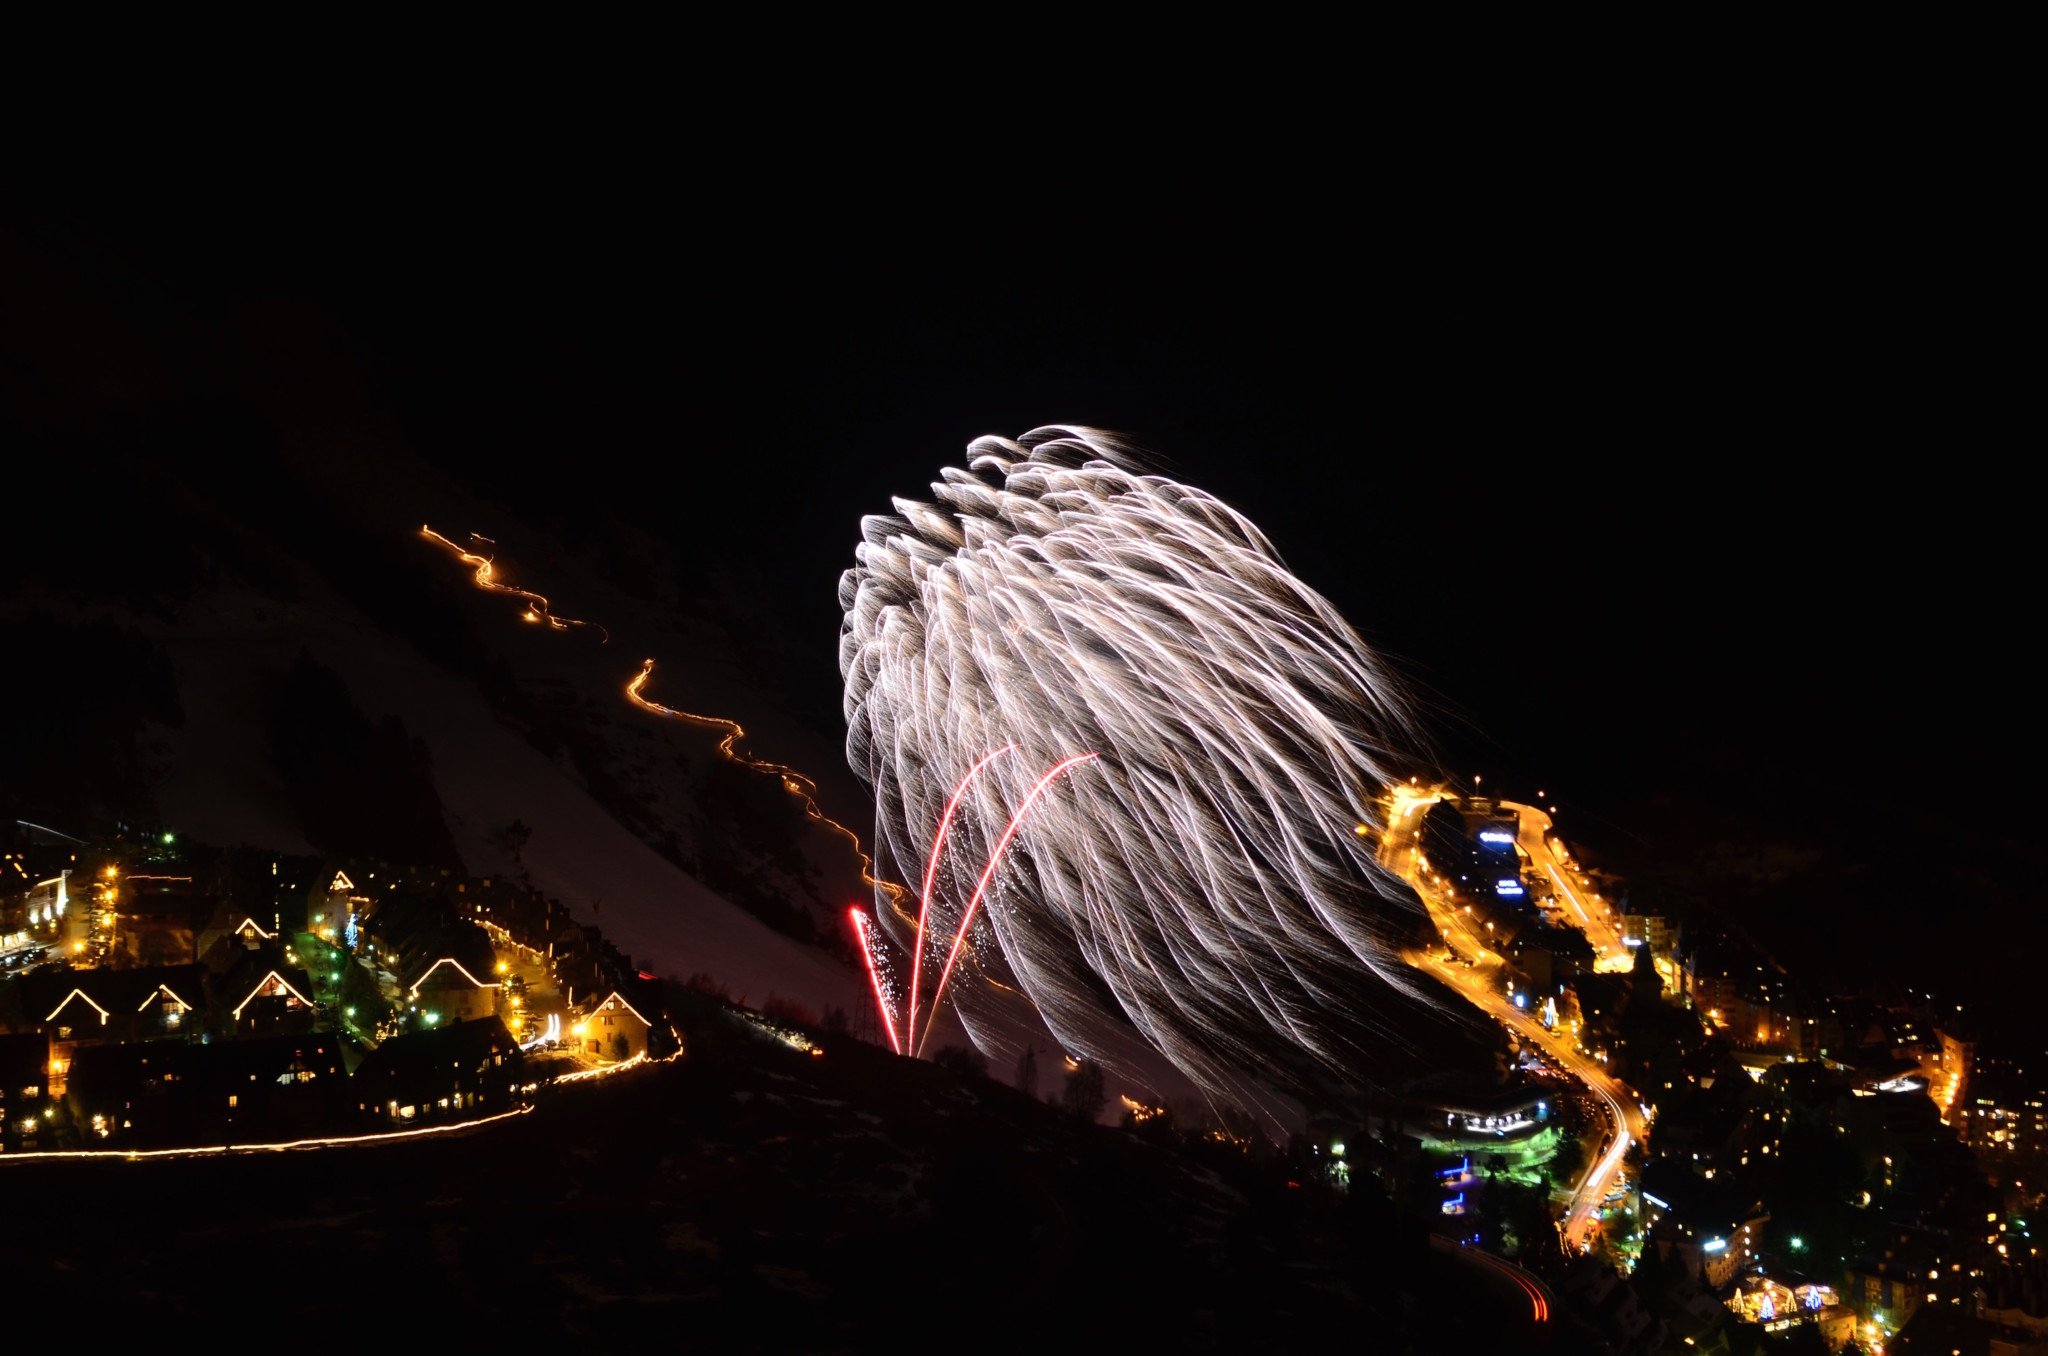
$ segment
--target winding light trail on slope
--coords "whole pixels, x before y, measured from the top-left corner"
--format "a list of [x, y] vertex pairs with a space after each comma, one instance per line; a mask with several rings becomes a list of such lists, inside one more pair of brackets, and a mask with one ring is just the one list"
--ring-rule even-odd
[[[652, 676], [655, 661], [650, 658], [624, 688], [626, 699], [643, 712], [726, 731], [717, 749], [721, 757], [754, 771], [777, 776], [788, 793], [799, 797], [807, 817], [846, 839], [854, 847], [863, 883], [882, 892], [900, 906], [909, 896], [902, 885], [877, 878], [872, 871], [873, 861], [855, 832], [825, 815], [817, 804], [815, 783], [790, 767], [749, 758], [735, 747], [746, 734], [740, 723], [720, 717], [693, 714], [645, 698], [641, 691]], [[587, 626], [598, 631], [608, 644], [609, 631], [598, 623], [558, 617], [551, 612], [547, 598], [535, 592], [497, 581], [492, 559], [467, 550], [424, 524], [419, 535], [445, 549], [473, 570], [472, 583], [483, 591], [517, 598], [526, 604], [525, 620], [545, 623], [555, 631]], [[490, 543], [490, 539], [472, 533], [472, 540]]]
[[[598, 623], [558, 617], [551, 612], [548, 601], [543, 595], [496, 581], [493, 559], [469, 551], [423, 524], [419, 535], [444, 547], [474, 571], [472, 581], [478, 589], [521, 599], [528, 605], [522, 619], [532, 623], [544, 623], [557, 632], [586, 627], [599, 631], [603, 644], [609, 641], [609, 631]], [[494, 540], [471, 533], [471, 541], [495, 545]]]
[[873, 875], [873, 858], [864, 850], [856, 832], [825, 815], [816, 802], [816, 783], [788, 766], [754, 759], [739, 752], [735, 744], [746, 736], [743, 726], [729, 719], [686, 712], [648, 699], [641, 692], [653, 673], [655, 661], [651, 658], [644, 660], [642, 671], [625, 685], [625, 695], [633, 705], [650, 713], [705, 727], [724, 729], [726, 733], [717, 748], [721, 756], [750, 770], [779, 777], [786, 791], [798, 797], [808, 818], [844, 838], [852, 845], [859, 861], [863, 883], [886, 894], [899, 905], [909, 896], [905, 887]]
[[[293, 1141], [240, 1143], [158, 1149], [58, 1150], [21, 1153], [0, 1157], [0, 1164], [45, 1162], [55, 1160], [117, 1160], [135, 1162], [163, 1159], [261, 1155], [330, 1148], [365, 1147], [442, 1136], [454, 1136], [532, 1113], [536, 1105], [531, 1103], [500, 1113], [454, 1123], [392, 1131], [298, 1139]], [[557, 1076], [541, 1086], [551, 1087], [613, 1076], [640, 1067], [670, 1063], [682, 1057], [681, 1048], [670, 1054], [651, 1061], [644, 1051], [616, 1065]]]

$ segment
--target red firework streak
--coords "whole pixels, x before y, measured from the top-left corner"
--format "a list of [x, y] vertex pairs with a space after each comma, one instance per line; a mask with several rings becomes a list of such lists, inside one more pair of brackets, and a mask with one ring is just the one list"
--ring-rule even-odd
[[859, 940], [877, 1004], [894, 1051], [900, 1056], [903, 1052], [881, 983], [874, 957], [874, 942], [869, 932], [870, 920], [858, 907], [849, 907], [849, 913]]
[[1015, 749], [1015, 744], [1008, 744], [986, 755], [968, 771], [955, 788], [938, 825], [923, 882], [913, 950], [913, 966], [904, 1032], [906, 1040], [914, 1030], [917, 997], [921, 979], [921, 960], [935, 874], [951, 823], [968, 786], [981, 771], [997, 758]]
[[1070, 768], [1097, 758], [1099, 753], [1091, 752], [1069, 758], [1056, 765], [1039, 779], [1014, 814], [992, 853], [964, 912], [932, 1000], [932, 1017], [912, 1054], [920, 1054], [935, 1025], [939, 1001], [961, 949], [975, 913], [1004, 853], [1033, 804], [1055, 779]]

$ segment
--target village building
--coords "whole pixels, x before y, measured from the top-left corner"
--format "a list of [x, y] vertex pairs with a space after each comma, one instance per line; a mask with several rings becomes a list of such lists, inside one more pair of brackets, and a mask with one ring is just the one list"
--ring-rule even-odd
[[474, 1118], [516, 1106], [524, 1074], [523, 1053], [501, 1020], [494, 1016], [392, 1037], [373, 1050], [353, 1076], [351, 1093], [358, 1119], [401, 1125]]
[[203, 968], [187, 964], [124, 970], [50, 968], [27, 974], [16, 981], [4, 1021], [16, 1031], [40, 1036], [46, 1041], [49, 1083], [53, 1093], [62, 1093], [74, 1055], [83, 1048], [177, 1035], [204, 1021], [202, 1009], [208, 996]]
[[1690, 1172], [1686, 1163], [1662, 1158], [1645, 1168], [1641, 1181], [1642, 1218], [1646, 1247], [1661, 1258], [1676, 1257], [1687, 1275], [1716, 1290], [1728, 1285], [1740, 1271], [1758, 1261], [1762, 1232], [1772, 1218], [1761, 1202], [1748, 1199], [1725, 1178], [1720, 1184]]
[[91, 1047], [78, 1052], [64, 1096], [73, 1122], [89, 1140], [106, 1147], [250, 1142], [329, 1134], [345, 1128], [350, 1119], [349, 1082], [338, 1038], [331, 1033], [303, 1033], [209, 1043], [163, 1040]]
[[[149, 874], [183, 868], [179, 856], [153, 853], [76, 877], [1, 857], [0, 924], [15, 924], [0, 1000], [0, 1154], [61, 1148], [124, 1151], [314, 1140], [392, 1128], [458, 1123], [521, 1107], [542, 1073], [529, 1066], [507, 1019], [572, 1045], [585, 1062], [612, 1066], [646, 1054], [660, 1002], [596, 928], [564, 927], [560, 904], [529, 888], [383, 864], [247, 863], [195, 877]], [[565, 1010], [556, 991], [564, 965], [582, 983]], [[297, 951], [321, 962], [317, 991]], [[306, 930], [334, 944], [340, 957], [297, 936]], [[364, 1055], [343, 1052], [356, 1039], [373, 1047]], [[576, 1070], [565, 1054], [548, 1073]]]
[[260, 917], [232, 904], [222, 903], [216, 907], [197, 933], [195, 940], [195, 957], [219, 972], [230, 968], [239, 960], [241, 953], [258, 950], [278, 939], [275, 917]]
[[34, 1033], [0, 1035], [0, 1146], [12, 1152], [23, 1148], [23, 1137], [38, 1138], [36, 1122], [48, 1100], [48, 1044], [46, 1039]]
[[592, 1004], [572, 1027], [572, 1034], [580, 1050], [587, 1055], [614, 1061], [622, 1061], [648, 1052], [648, 1036], [653, 1024], [617, 991], [613, 990]]
[[454, 956], [442, 956], [416, 963], [416, 976], [404, 984], [407, 1003], [417, 1008], [420, 1021], [429, 1025], [449, 1025], [481, 1019], [496, 1014], [499, 985], [489, 969], [481, 977]]
[[114, 895], [113, 928], [108, 958], [117, 965], [150, 966], [195, 962], [200, 954], [198, 939], [207, 922], [224, 906], [218, 897], [196, 891], [190, 876], [133, 875], [122, 878]]
[[287, 1034], [310, 1031], [318, 1014], [310, 979], [302, 968], [280, 966], [259, 952], [248, 957], [242, 965], [215, 983], [228, 1028], [235, 1037]]

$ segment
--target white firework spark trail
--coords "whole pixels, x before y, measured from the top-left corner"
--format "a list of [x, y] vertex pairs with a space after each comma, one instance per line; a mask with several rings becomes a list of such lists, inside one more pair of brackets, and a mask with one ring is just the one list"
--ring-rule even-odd
[[[909, 958], [904, 1047], [921, 1048], [911, 1024], [935, 965], [960, 968], [948, 994], [974, 1042], [992, 1056], [1012, 1053], [1039, 1018], [1068, 1053], [1115, 1064], [1132, 1028], [1205, 1091], [1251, 1105], [1269, 1088], [1293, 1092], [1376, 1079], [1463, 1024], [1397, 954], [1432, 930], [1419, 900], [1375, 860], [1376, 801], [1391, 761], [1417, 741], [1394, 682], [1330, 603], [1292, 576], [1254, 524], [1203, 491], [1140, 471], [1131, 449], [1096, 429], [1054, 427], [972, 443], [966, 468], [944, 468], [931, 503], [895, 500], [895, 515], [869, 517], [840, 593], [849, 762], [877, 794], [877, 872], [927, 882], [916, 913], [878, 894], [876, 916]], [[1049, 787], [1049, 770], [1097, 754]]]
[[872, 919], [858, 908], [849, 908], [849, 916], [859, 942], [879, 1013], [892, 1048], [898, 1054], [904, 1053], [903, 1044], [897, 1033], [897, 1014], [899, 1009], [894, 986]]

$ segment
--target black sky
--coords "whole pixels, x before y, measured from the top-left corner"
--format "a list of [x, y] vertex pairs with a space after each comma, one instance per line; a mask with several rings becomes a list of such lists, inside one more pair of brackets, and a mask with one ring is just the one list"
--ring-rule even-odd
[[2030, 509], [2012, 479], [2016, 320], [1961, 223], [1930, 233], [1923, 217], [1858, 222], [1852, 203], [1727, 204], [1696, 219], [1474, 224], [1433, 240], [1317, 199], [1224, 199], [1087, 203], [846, 213], [620, 200], [520, 215], [489, 202], [309, 215], [297, 203], [130, 237], [159, 268], [305, 298], [331, 311], [426, 455], [527, 508], [644, 523], [687, 551], [762, 573], [797, 632], [830, 660], [834, 584], [864, 514], [922, 486], [972, 436], [1070, 419], [1121, 429], [1261, 522], [1293, 565], [1515, 763], [1577, 777], [1672, 744], [1722, 739], [1876, 774], [1963, 766], [2007, 795], [2028, 775], [2008, 755], [2032, 644], [1997, 598], [2023, 570]]
[[[1686, 177], [1531, 195], [1526, 176], [1450, 204], [1375, 181], [1368, 166], [1306, 156], [1248, 182], [1203, 177], [948, 192], [862, 178], [702, 181], [670, 168], [575, 182], [199, 193], [174, 212], [143, 204], [44, 213], [36, 230], [115, 251], [168, 290], [202, 298], [282, 296], [327, 312], [416, 451], [566, 535], [623, 521], [652, 530], [688, 560], [753, 575], [812, 670], [793, 688], [821, 726], [837, 712], [834, 587], [865, 514], [914, 493], [973, 436], [1068, 420], [1115, 428], [1156, 450], [1168, 470], [1239, 505], [1423, 690], [1447, 764], [1555, 794], [1612, 840], [1653, 854], [1660, 815], [1696, 818], [1732, 796], [1752, 838], [1769, 806], [1830, 804], [1811, 832], [1884, 843], [1865, 866], [1889, 877], [1939, 874], [1921, 831], [1929, 817], [2016, 845], [2036, 754], [2028, 485], [2020, 313], [1994, 194], [1888, 177], [1882, 160]], [[1902, 918], [1918, 887], [1886, 892], [1879, 916]]]

